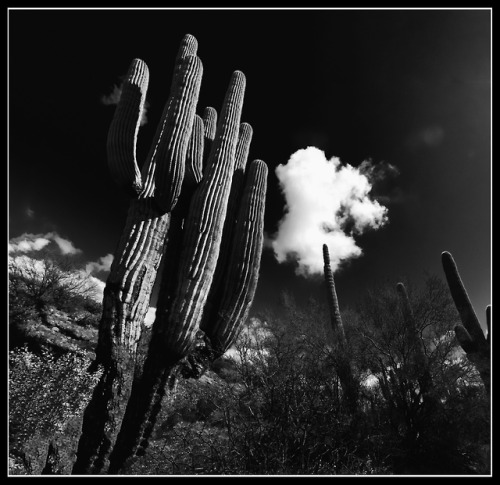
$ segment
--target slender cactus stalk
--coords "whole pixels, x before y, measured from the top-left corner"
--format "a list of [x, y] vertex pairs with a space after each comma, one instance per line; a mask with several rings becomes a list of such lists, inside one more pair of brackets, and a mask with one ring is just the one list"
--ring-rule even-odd
[[490, 358], [491, 346], [490, 328], [491, 322], [491, 308], [489, 305], [486, 310], [487, 322], [487, 336], [485, 336], [461, 278], [456, 264], [451, 254], [446, 251], [442, 253], [442, 264], [451, 294], [462, 323], [455, 327], [455, 333], [458, 341], [465, 352], [468, 358], [476, 367], [480, 375], [488, 395], [490, 392], [491, 370], [491, 356]]
[[324, 271], [324, 275], [327, 288], [327, 298], [330, 310], [331, 324], [334, 334], [338, 337], [340, 345], [345, 346], [346, 342], [345, 333], [341, 317], [335, 285], [330, 263], [330, 259], [328, 247], [325, 243], [323, 247]]
[[348, 353], [348, 346], [340, 312], [330, 261], [328, 247], [325, 243], [323, 246], [324, 272], [327, 289], [327, 297], [330, 310], [331, 323], [332, 327], [338, 354], [336, 357], [338, 374], [348, 407], [352, 412], [356, 412], [358, 401], [358, 383], [354, 377], [352, 368]]

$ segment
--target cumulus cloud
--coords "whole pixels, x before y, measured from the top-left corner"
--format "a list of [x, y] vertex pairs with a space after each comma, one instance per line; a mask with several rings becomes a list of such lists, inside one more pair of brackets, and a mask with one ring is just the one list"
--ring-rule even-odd
[[26, 253], [33, 251], [39, 251], [47, 246], [52, 242], [56, 244], [60, 251], [64, 255], [72, 255], [81, 253], [81, 250], [75, 247], [71, 241], [60, 236], [55, 232], [51, 232], [44, 234], [37, 234], [25, 233], [18, 237], [9, 240], [8, 249], [9, 254], [17, 252]]
[[[123, 86], [123, 82], [118, 86], [114, 84], [113, 90], [110, 94], [101, 96], [101, 100], [102, 104], [107, 105], [117, 105], [121, 97], [122, 90]], [[140, 127], [146, 124], [148, 120], [147, 117], [147, 111], [150, 105], [147, 99], [144, 104], [140, 122]]]
[[109, 253], [105, 256], [101, 256], [98, 260], [94, 262], [90, 262], [86, 264], [86, 270], [88, 273], [97, 272], [105, 272], [109, 271], [113, 260], [113, 255]]
[[277, 233], [272, 236], [271, 245], [279, 263], [291, 260], [297, 263], [296, 273], [305, 276], [323, 273], [322, 245], [327, 244], [330, 252], [332, 271], [336, 270], [342, 262], [362, 254], [362, 250], [357, 246], [354, 237], [368, 229], [378, 229], [388, 222], [387, 208], [372, 198], [370, 193], [373, 185], [373, 174], [378, 173], [370, 162], [365, 162], [358, 168], [342, 163], [336, 156], [328, 160], [323, 151], [313, 146], [296, 151], [290, 158], [286, 165], [280, 165], [275, 169], [285, 201], [285, 214], [279, 224]]

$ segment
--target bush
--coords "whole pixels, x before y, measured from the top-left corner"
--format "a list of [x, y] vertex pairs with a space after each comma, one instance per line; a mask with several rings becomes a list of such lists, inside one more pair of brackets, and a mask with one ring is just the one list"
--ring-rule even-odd
[[31, 459], [33, 474], [41, 470], [47, 449], [48, 442], [56, 435], [59, 439], [74, 440], [80, 431], [74, 421], [79, 419], [100, 376], [100, 371], [92, 374], [87, 371], [91, 362], [89, 356], [68, 353], [56, 358], [50, 351], [42, 350], [40, 354], [31, 353], [26, 346], [9, 352], [9, 437], [10, 453], [14, 456], [28, 456], [25, 461]]

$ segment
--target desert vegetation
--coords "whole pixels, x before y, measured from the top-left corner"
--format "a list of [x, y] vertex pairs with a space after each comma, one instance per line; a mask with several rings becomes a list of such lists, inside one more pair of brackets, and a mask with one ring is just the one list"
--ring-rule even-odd
[[[339, 349], [325, 293], [299, 306], [289, 294], [281, 293], [277, 307], [248, 319], [231, 350], [213, 361], [199, 376], [194, 376], [188, 367], [180, 373], [174, 389], [160, 410], [146, 452], [130, 459], [120, 473], [145, 475], [222, 474], [244, 475], [261, 474], [348, 474], [489, 474], [490, 415], [489, 396], [478, 370], [456, 340], [457, 312], [445, 281], [430, 275], [420, 289], [405, 282], [404, 301], [411, 306], [414, 327], [408, 327], [408, 317], [399, 290], [392, 284], [381, 285], [361, 298], [358, 306], [340, 311], [347, 348]], [[11, 474], [69, 473], [82, 423], [82, 412], [101, 373], [88, 372], [90, 357], [69, 351], [57, 357], [54, 351], [20, 346], [10, 351], [10, 440]], [[345, 386], [345, 363], [348, 359], [356, 406]]]
[[[261, 314], [250, 314], [258, 278], [262, 248], [268, 166], [260, 159], [248, 161], [253, 128], [241, 119], [246, 80], [242, 71], [232, 73], [220, 113], [208, 106], [200, 117], [196, 112], [203, 69], [194, 36], [184, 36], [175, 63], [170, 94], [145, 163], [136, 160], [136, 141], [149, 78], [148, 66], [140, 59], [132, 60], [108, 135], [108, 160], [111, 177], [130, 195], [129, 209], [105, 287], [102, 306], [87, 298], [85, 280], [68, 279], [63, 263], [47, 256], [33, 267], [12, 260], [9, 275], [11, 349], [9, 359], [10, 472], [14, 474], [51, 474], [170, 475], [200, 474], [241, 475], [482, 474], [489, 473], [490, 387], [490, 336], [483, 333], [450, 253], [442, 253], [447, 284], [437, 277], [429, 277], [421, 288], [414, 288], [409, 282], [377, 286], [352, 308], [342, 309], [337, 297], [328, 248], [323, 246], [325, 291], [303, 306], [277, 288], [278, 305]], [[156, 316], [151, 328], [144, 324], [155, 283], [159, 289]]]

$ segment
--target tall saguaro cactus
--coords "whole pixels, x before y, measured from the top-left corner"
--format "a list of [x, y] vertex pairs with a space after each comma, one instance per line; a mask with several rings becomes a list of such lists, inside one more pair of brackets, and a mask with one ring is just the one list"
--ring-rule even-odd
[[[85, 412], [83, 429], [73, 473], [113, 473], [119, 471], [129, 457], [145, 448], [164, 396], [169, 390], [187, 359], [199, 352], [200, 340], [206, 343], [205, 357], [213, 357], [212, 346], [218, 355], [231, 345], [248, 313], [257, 283], [263, 238], [263, 221], [267, 167], [260, 159], [249, 164], [244, 182], [241, 177], [246, 163], [252, 130], [248, 123], [240, 123], [246, 79], [240, 71], [233, 72], [219, 118], [214, 108], [206, 108], [203, 118], [195, 114], [202, 73], [201, 61], [196, 57], [197, 41], [188, 34], [183, 40], [176, 60], [170, 96], [167, 102], [147, 160], [140, 171], [135, 156], [136, 138], [147, 85], [147, 67], [141, 60], [133, 60], [108, 136], [109, 166], [114, 179], [133, 195], [128, 219], [117, 249], [105, 291], [103, 315], [100, 326], [97, 360], [104, 368], [104, 373]], [[154, 281], [160, 282], [156, 316], [144, 365], [138, 364], [136, 352]], [[209, 306], [208, 301], [211, 294], [217, 296]], [[203, 320], [204, 312], [212, 316]]]
[[[239, 122], [243, 99], [244, 77], [242, 73], [234, 72], [222, 109], [203, 179], [194, 192], [183, 224], [182, 245], [167, 247], [166, 260], [177, 262], [167, 271], [163, 272], [151, 342], [142, 377], [134, 387], [117, 445], [111, 459], [110, 472], [117, 472], [132, 454], [142, 454], [154, 426], [165, 392], [168, 394], [179, 370], [179, 363], [188, 353], [195, 338], [202, 335], [208, 343], [209, 351], [213, 348], [215, 356], [224, 352], [234, 341], [252, 302], [258, 277], [263, 241], [263, 221], [267, 172], [267, 166], [260, 160], [252, 161], [247, 171], [243, 194], [238, 200], [230, 197], [233, 192], [231, 182], [239, 181], [239, 169], [234, 165], [245, 151], [243, 166], [248, 152], [250, 125]], [[201, 331], [203, 312], [207, 311], [209, 293], [223, 295], [218, 304], [209, 307], [214, 318], [209, 318]], [[221, 252], [223, 248], [232, 250], [228, 257]], [[225, 276], [215, 281], [213, 276], [219, 272]], [[223, 230], [233, 224], [234, 231]]]
[[356, 411], [358, 396], [358, 384], [354, 376], [348, 354], [348, 346], [340, 312], [330, 261], [328, 246], [323, 244], [324, 273], [327, 289], [327, 297], [330, 310], [331, 323], [337, 346], [337, 369], [339, 377], [346, 399], [347, 404], [352, 411]]
[[487, 320], [487, 336], [485, 336], [461, 278], [456, 264], [452, 256], [449, 252], [445, 251], [442, 254], [442, 263], [452, 298], [454, 302], [462, 322], [462, 324], [455, 327], [455, 333], [458, 341], [466, 353], [467, 357], [476, 367], [480, 375], [488, 395], [490, 391], [491, 359], [490, 355], [491, 351], [491, 335], [490, 331], [491, 319], [491, 308], [489, 305], [486, 310]]
[[143, 61], [136, 59], [131, 64], [108, 135], [108, 163], [113, 179], [130, 193], [132, 197], [124, 229], [116, 250], [104, 293], [103, 309], [96, 352], [96, 362], [104, 366], [104, 371], [84, 415], [83, 426], [73, 473], [99, 472], [106, 464], [117, 435], [129, 395], [134, 371], [137, 347], [143, 321], [149, 307], [149, 300], [163, 252], [170, 221], [170, 214], [178, 199], [184, 174], [185, 159], [199, 93], [202, 74], [201, 60], [196, 56], [197, 44], [195, 37], [186, 34], [181, 44], [176, 62], [170, 95], [167, 102], [150, 151], [141, 171], [136, 158], [137, 136], [149, 79], [148, 68]]

